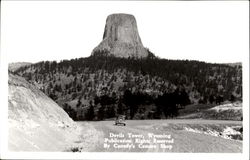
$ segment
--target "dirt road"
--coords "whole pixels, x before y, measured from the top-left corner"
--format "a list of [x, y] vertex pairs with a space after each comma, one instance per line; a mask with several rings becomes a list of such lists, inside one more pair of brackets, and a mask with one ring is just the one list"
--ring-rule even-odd
[[126, 121], [127, 126], [118, 126], [114, 125], [114, 121], [83, 122], [78, 122], [80, 126], [88, 123], [101, 133], [102, 137], [99, 137], [96, 145], [93, 149], [87, 151], [102, 152], [203, 152], [207, 153], [210, 152], [225, 153], [238, 152], [242, 152], [242, 141], [236, 140], [227, 139], [209, 134], [199, 133], [186, 130], [186, 128], [194, 128], [192, 129], [201, 128], [214, 128], [220, 130], [228, 126], [242, 126], [242, 123], [239, 121], [229, 121], [207, 120], [135, 120]]

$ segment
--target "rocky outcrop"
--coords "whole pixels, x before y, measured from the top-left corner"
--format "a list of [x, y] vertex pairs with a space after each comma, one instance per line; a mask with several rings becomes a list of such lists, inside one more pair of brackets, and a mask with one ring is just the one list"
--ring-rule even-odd
[[141, 41], [138, 31], [135, 17], [133, 15], [125, 14], [112, 14], [107, 17], [104, 33], [102, 42], [93, 50], [92, 55], [103, 55], [103, 54], [116, 56], [117, 57], [122, 57], [129, 58], [127, 57], [143, 58], [148, 56], [148, 51], [144, 47]]

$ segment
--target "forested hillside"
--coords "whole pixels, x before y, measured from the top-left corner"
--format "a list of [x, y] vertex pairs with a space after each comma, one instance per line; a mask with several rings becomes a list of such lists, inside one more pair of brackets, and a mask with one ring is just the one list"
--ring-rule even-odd
[[106, 56], [102, 53], [100, 57], [98, 53], [93, 56], [57, 62], [43, 61], [29, 66], [25, 66], [18, 69], [14, 73], [24, 77], [30, 82], [36, 85], [46, 94], [56, 101], [75, 120], [100, 120], [114, 117], [117, 114], [126, 114], [128, 118], [133, 119], [162, 118], [178, 116], [178, 110], [188, 104], [199, 103], [207, 104], [218, 103], [228, 100], [230, 101], [241, 100], [242, 96], [242, 70], [241, 65], [233, 66], [222, 64], [214, 64], [196, 61], [190, 61], [159, 59], [151, 55], [147, 58], [142, 59], [128, 58], [119, 58], [110, 56]]

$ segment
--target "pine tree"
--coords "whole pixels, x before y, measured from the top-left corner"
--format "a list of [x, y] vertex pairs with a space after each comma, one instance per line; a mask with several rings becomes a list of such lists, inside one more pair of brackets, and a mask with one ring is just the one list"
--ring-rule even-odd
[[87, 111], [85, 116], [87, 120], [93, 120], [95, 117], [94, 108], [95, 107], [91, 104]]

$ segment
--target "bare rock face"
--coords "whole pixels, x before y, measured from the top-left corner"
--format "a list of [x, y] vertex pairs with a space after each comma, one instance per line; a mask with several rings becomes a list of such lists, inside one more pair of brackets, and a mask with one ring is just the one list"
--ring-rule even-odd
[[122, 57], [129, 58], [127, 57], [143, 58], [148, 56], [148, 52], [144, 47], [142, 43], [139, 35], [135, 18], [133, 15], [125, 14], [112, 14], [107, 17], [106, 22], [105, 29], [103, 37], [103, 41], [93, 50], [92, 55], [98, 54], [102, 54], [111, 55], [118, 57]]

